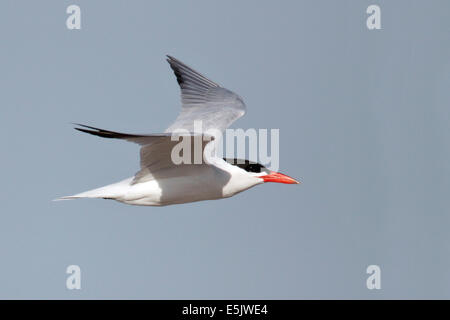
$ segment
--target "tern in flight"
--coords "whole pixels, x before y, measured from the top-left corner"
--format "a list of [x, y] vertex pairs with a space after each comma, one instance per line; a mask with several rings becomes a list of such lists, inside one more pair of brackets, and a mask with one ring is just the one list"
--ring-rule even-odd
[[[214, 135], [208, 135], [204, 132], [222, 132], [237, 119], [244, 115], [246, 107], [241, 97], [215, 83], [175, 58], [168, 56], [167, 60], [174, 72], [181, 91], [182, 110], [173, 124], [163, 134], [145, 134], [147, 135], [121, 133], [78, 124], [77, 130], [105, 138], [123, 139], [140, 145], [140, 170], [135, 176], [116, 183], [74, 195], [60, 198], [55, 200], [64, 200], [80, 198], [91, 198], [112, 199], [129, 205], [160, 206], [206, 200], [227, 198], [264, 182], [275, 182], [289, 184], [299, 184], [293, 178], [270, 170], [258, 163], [237, 159], [224, 159], [211, 155], [207, 157], [206, 154], [212, 154], [211, 150], [207, 151], [207, 145], [214, 146]], [[200, 164], [190, 162], [174, 163], [171, 150], [181, 142], [173, 138], [174, 132], [185, 132], [177, 138], [192, 138], [193, 143], [199, 138], [203, 160]], [[201, 122], [203, 132], [196, 132], [194, 122]]]

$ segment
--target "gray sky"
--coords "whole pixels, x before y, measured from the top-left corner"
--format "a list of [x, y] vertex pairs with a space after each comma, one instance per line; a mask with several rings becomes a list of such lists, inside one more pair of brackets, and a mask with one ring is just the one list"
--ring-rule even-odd
[[[450, 298], [449, 174], [450, 30], [449, 1], [375, 1], [381, 8], [381, 30], [366, 29], [366, 8], [374, 1], [157, 1], [10, 1], [0, 3], [0, 36], [2, 40], [0, 83], [0, 140], [3, 147], [0, 228], [0, 298], [290, 298]], [[162, 132], [176, 116], [180, 108], [179, 91], [175, 78], [164, 59], [166, 53], [174, 56], [245, 98], [248, 113], [234, 124], [234, 128], [280, 128], [280, 171], [304, 181], [300, 186], [272, 184], [261, 185], [229, 199], [158, 208], [127, 206], [113, 201], [93, 200], [50, 202], [55, 198], [111, 183], [133, 175], [138, 169], [138, 147], [132, 144], [101, 139], [76, 132], [69, 123], [78, 122], [124, 132]], [[65, 268], [74, 263], [82, 269], [82, 290], [67, 290]], [[82, 30], [68, 30], [65, 25], [67, 5], [80, 5]], [[372, 264], [380, 265], [382, 290], [366, 289], [366, 267]]]

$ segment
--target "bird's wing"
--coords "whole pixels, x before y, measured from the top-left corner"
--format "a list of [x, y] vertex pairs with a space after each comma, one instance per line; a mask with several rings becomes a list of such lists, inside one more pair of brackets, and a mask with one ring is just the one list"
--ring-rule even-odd
[[129, 134], [106, 130], [98, 128], [77, 123], [74, 124], [83, 128], [75, 128], [76, 130], [94, 135], [105, 138], [109, 138], [120, 139], [136, 143], [143, 146], [151, 143], [163, 137], [170, 137], [171, 135], [170, 133], [150, 134]]
[[[170, 170], [176, 167], [194, 165], [199, 161], [209, 163], [214, 149], [214, 144], [210, 144], [205, 153], [206, 146], [215, 138], [215, 133], [224, 131], [229, 125], [245, 113], [245, 104], [239, 96], [213, 82], [175, 58], [168, 56], [168, 61], [175, 74], [181, 89], [182, 110], [173, 124], [163, 134], [129, 134], [100, 129], [94, 127], [77, 124], [82, 128], [76, 128], [77, 130], [105, 138], [113, 138], [126, 140], [141, 145], [140, 154], [140, 163], [141, 169], [135, 176], [133, 183], [143, 182], [157, 178], [164, 178], [174, 175], [179, 176], [190, 170]], [[183, 163], [173, 163], [172, 154], [175, 146], [180, 142], [180, 138], [184, 139], [189, 137], [189, 143], [183, 145], [183, 152], [190, 147], [191, 151], [189, 157], [183, 157]], [[179, 139], [173, 139], [174, 133]]]
[[[81, 127], [74, 129], [94, 135], [106, 138], [112, 138], [126, 140], [141, 145], [140, 154], [140, 164], [141, 170], [136, 173], [133, 183], [145, 182], [157, 178], [167, 178], [173, 176], [181, 176], [183, 173], [182, 166], [196, 165], [207, 161], [203, 157], [206, 145], [215, 138], [204, 134], [186, 134], [180, 135], [169, 133], [143, 135], [139, 134], [130, 134], [111, 131], [97, 128], [80, 124], [76, 124]], [[174, 149], [178, 143], [184, 149]], [[187, 151], [191, 151], [189, 155], [182, 154]], [[177, 167], [181, 170], [169, 170], [173, 168]]]
[[245, 105], [241, 97], [227, 89], [220, 86], [178, 60], [168, 55], [167, 60], [176, 75], [177, 81], [181, 89], [181, 95], [182, 109], [175, 122], [170, 125], [166, 132], [173, 132], [178, 130], [182, 130], [190, 132], [199, 132], [197, 126], [194, 127], [194, 122], [198, 121], [201, 125], [202, 132], [213, 130], [223, 131], [236, 120], [245, 114]]

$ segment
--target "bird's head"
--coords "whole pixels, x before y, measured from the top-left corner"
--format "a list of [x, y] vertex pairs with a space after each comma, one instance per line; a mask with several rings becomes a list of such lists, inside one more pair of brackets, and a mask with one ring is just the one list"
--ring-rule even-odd
[[281, 173], [270, 170], [261, 164], [247, 160], [237, 159], [223, 159], [231, 164], [236, 166], [243, 170], [245, 170], [247, 174], [258, 179], [260, 183], [261, 182], [272, 182], [288, 184], [297, 184], [301, 183], [290, 177]]

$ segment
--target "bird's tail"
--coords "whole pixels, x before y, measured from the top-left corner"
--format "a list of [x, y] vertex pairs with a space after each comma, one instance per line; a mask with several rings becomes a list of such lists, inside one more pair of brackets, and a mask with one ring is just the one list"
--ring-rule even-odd
[[69, 196], [65, 196], [52, 200], [55, 201], [70, 200], [82, 198], [95, 198], [112, 199], [116, 199], [124, 195], [128, 190], [130, 183], [132, 179], [130, 178], [117, 183], [94, 189], [84, 192]]

